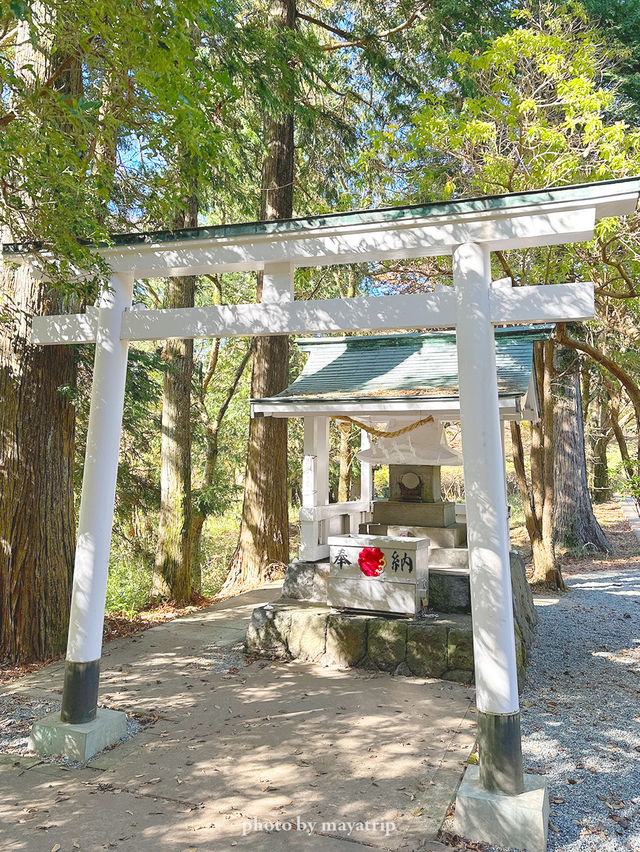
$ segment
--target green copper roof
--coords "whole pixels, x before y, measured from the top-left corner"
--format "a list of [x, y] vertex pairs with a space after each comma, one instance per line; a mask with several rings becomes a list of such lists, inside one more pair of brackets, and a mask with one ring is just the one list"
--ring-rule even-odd
[[[324, 401], [342, 399], [409, 399], [413, 398], [450, 399], [459, 396], [457, 355], [455, 331], [416, 334], [399, 334], [337, 338], [322, 338], [299, 341], [299, 347], [310, 355], [300, 376], [285, 391], [270, 399], [277, 402]], [[496, 329], [495, 336], [499, 396], [504, 397], [522, 397], [527, 393], [533, 368], [533, 342], [550, 337], [553, 326]]]
[[[588, 182], [581, 184], [516, 193], [511, 193], [441, 202], [362, 210], [272, 221], [261, 221], [173, 230], [167, 230], [114, 234], [107, 243], [101, 243], [98, 247], [123, 246], [135, 246], [183, 241], [250, 236], [304, 231], [312, 229], [395, 222], [407, 219], [424, 218], [506, 209], [513, 209], [534, 204], [581, 201], [598, 195], [603, 187], [628, 184], [640, 186], [640, 178], [636, 177]], [[9, 254], [23, 253], [35, 248], [42, 248], [42, 244], [32, 243], [28, 244], [14, 243], [4, 245], [3, 252]]]

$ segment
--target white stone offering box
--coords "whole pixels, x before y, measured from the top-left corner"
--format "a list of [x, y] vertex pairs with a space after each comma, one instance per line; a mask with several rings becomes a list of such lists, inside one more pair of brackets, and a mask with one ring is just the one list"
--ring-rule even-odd
[[330, 553], [330, 571], [328, 581], [328, 605], [336, 608], [410, 615], [415, 615], [427, 604], [429, 583], [428, 576], [429, 538], [398, 537], [367, 535], [341, 535], [328, 538]]

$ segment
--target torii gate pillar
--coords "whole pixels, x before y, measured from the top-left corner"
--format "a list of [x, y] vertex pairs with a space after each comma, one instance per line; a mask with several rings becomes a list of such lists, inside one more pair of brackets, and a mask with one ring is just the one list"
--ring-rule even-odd
[[507, 515], [503, 454], [499, 412], [495, 344], [490, 306], [491, 280], [489, 248], [466, 242], [455, 249], [453, 255], [462, 443], [466, 500], [479, 756], [479, 767], [469, 766], [457, 796], [453, 831], [467, 838], [540, 852], [546, 848], [548, 795], [543, 781], [523, 774], [508, 529], [503, 520]]
[[457, 337], [461, 421], [469, 555], [471, 596], [480, 752], [480, 775], [485, 789], [517, 794], [523, 791], [523, 782], [517, 673], [508, 537], [504, 519], [507, 515], [498, 396], [494, 334], [490, 312], [490, 256], [487, 248], [476, 244], [464, 244], [455, 250], [453, 262], [457, 307]]
[[63, 753], [83, 763], [95, 753], [121, 739], [126, 734], [126, 718], [124, 713], [104, 709], [97, 711], [97, 705], [109, 557], [112, 530], [129, 342], [120, 338], [123, 312], [132, 305], [133, 274], [112, 275], [109, 290], [104, 294], [98, 313], [94, 368], [73, 580], [72, 597], [61, 713], [48, 716], [33, 725], [30, 744], [40, 753]]

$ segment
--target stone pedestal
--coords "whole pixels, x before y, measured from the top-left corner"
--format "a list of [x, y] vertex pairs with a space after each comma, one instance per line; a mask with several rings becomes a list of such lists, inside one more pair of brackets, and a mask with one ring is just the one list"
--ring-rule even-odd
[[453, 828], [454, 832], [472, 842], [484, 842], [495, 846], [534, 852], [546, 852], [549, 811], [548, 793], [545, 782], [538, 776], [524, 775], [525, 793], [513, 796], [487, 791], [481, 788], [479, 781], [479, 766], [469, 765], [458, 791]]
[[61, 721], [59, 712], [52, 713], [34, 723], [29, 740], [29, 746], [38, 754], [46, 756], [60, 756], [79, 763], [85, 763], [95, 755], [124, 738], [126, 734], [126, 715], [122, 712], [99, 708], [95, 720], [81, 724], [74, 724]]
[[373, 524], [414, 525], [433, 527], [448, 527], [456, 524], [455, 513], [455, 502], [407, 502], [388, 500], [374, 501], [373, 508]]

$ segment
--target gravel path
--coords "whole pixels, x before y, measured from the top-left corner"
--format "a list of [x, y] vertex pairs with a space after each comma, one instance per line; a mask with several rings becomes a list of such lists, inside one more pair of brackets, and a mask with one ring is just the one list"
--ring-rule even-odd
[[568, 578], [569, 595], [536, 598], [540, 620], [537, 641], [528, 670], [528, 682], [521, 697], [524, 769], [544, 775], [549, 787], [551, 810], [548, 849], [566, 852], [638, 852], [640, 848], [640, 570], [586, 573]]

